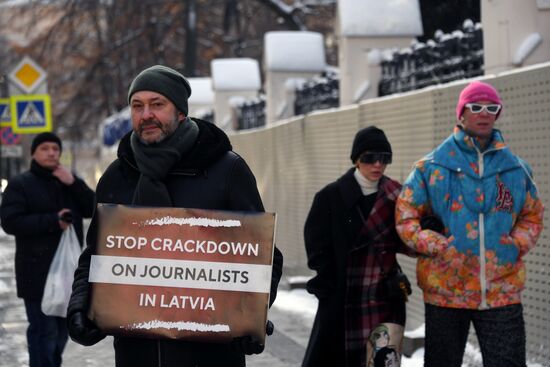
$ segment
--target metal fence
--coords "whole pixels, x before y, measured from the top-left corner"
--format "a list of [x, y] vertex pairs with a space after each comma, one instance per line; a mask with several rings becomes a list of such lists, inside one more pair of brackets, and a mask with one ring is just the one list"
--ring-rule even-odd
[[[245, 158], [256, 178], [266, 211], [277, 213], [276, 243], [285, 256], [285, 273], [290, 274], [311, 275], [303, 242], [303, 227], [315, 193], [350, 168], [349, 154], [354, 135], [358, 129], [374, 123], [385, 131], [394, 152], [394, 160], [385, 173], [402, 183], [410, 172], [413, 162], [430, 151], [452, 132], [457, 98], [461, 89], [467, 84], [463, 83], [453, 83], [385, 98], [367, 100], [355, 105], [294, 117], [272, 127], [245, 134], [233, 134], [230, 139], [235, 150]], [[548, 161], [550, 141], [550, 125], [547, 118], [550, 113], [550, 63], [490, 76], [485, 79], [497, 87], [505, 102], [505, 109], [497, 122], [513, 151], [528, 161], [533, 169], [543, 203], [550, 207], [550, 165]], [[537, 245], [525, 258], [528, 270], [526, 288], [522, 298], [525, 312], [528, 360], [543, 366], [550, 366], [550, 225], [546, 227]], [[423, 323], [424, 307], [420, 290], [416, 287], [407, 305], [407, 328], [411, 331]], [[412, 282], [416, 280], [414, 259], [400, 257], [400, 263]]]
[[381, 96], [423, 88], [429, 85], [445, 83], [454, 80], [483, 75], [483, 37], [481, 23], [474, 24], [467, 19], [464, 23], [462, 30], [457, 30], [449, 34], [444, 34], [440, 31], [436, 32], [434, 36], [435, 40], [429, 40], [425, 43], [417, 42], [409, 48], [393, 52], [389, 59], [381, 61], [382, 74], [377, 95]]
[[266, 115], [265, 111], [266, 107], [266, 103], [265, 96], [261, 95], [259, 97], [252, 100], [245, 101], [236, 108], [237, 114], [237, 129], [241, 130], [254, 128], [262, 126], [265, 126], [266, 120]]
[[196, 115], [195, 117], [206, 121], [214, 123], [215, 121], [215, 116], [213, 110], [209, 110], [209, 111], [202, 113]]
[[320, 76], [306, 82], [300, 87], [295, 90], [295, 98], [294, 107], [295, 115], [305, 114], [311, 111], [337, 107], [339, 106], [339, 79], [336, 73], [324, 72]]

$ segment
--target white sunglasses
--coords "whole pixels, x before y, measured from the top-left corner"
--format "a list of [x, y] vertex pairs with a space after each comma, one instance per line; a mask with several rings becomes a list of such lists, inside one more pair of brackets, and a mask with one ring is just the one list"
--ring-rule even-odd
[[490, 114], [495, 115], [499, 112], [502, 107], [500, 104], [492, 104], [486, 105], [474, 103], [469, 103], [464, 106], [467, 107], [470, 111], [470, 112], [478, 114], [485, 110]]

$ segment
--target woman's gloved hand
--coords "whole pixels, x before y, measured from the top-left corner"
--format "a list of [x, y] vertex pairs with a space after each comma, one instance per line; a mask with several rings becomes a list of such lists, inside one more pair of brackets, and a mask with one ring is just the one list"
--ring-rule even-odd
[[442, 222], [437, 216], [433, 215], [429, 215], [420, 219], [420, 225], [423, 230], [427, 230], [427, 229], [443, 234], [444, 228], [444, 226]]

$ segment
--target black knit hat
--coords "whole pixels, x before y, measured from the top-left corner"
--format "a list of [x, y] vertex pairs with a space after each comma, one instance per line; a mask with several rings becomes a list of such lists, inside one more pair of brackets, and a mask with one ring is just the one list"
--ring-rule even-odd
[[369, 126], [358, 131], [354, 139], [350, 158], [354, 164], [361, 154], [366, 151], [375, 152], [385, 152], [392, 153], [391, 146], [384, 132], [380, 129], [374, 126]]
[[57, 143], [61, 151], [62, 149], [62, 145], [61, 141], [58, 136], [50, 132], [45, 132], [38, 134], [33, 140], [31, 146], [31, 155], [33, 155], [37, 147], [41, 144], [45, 142], [52, 142]]
[[159, 93], [168, 98], [177, 108], [181, 112], [187, 116], [188, 112], [188, 99], [191, 94], [191, 88], [184, 76], [175, 70], [162, 65], [156, 65], [146, 69], [139, 73], [131, 83], [128, 94], [128, 102], [130, 103], [132, 95], [139, 91], [151, 91]]

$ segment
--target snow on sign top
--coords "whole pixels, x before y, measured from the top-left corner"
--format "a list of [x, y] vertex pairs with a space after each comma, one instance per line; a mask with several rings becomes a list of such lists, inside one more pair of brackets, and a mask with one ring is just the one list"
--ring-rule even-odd
[[241, 90], [259, 90], [261, 86], [260, 71], [258, 62], [256, 60], [248, 58], [228, 58], [226, 59], [214, 59], [211, 63], [211, 70], [214, 90], [220, 91]]
[[212, 82], [211, 78], [207, 77], [197, 77], [195, 78], [187, 78], [190, 84], [192, 92], [188, 100], [189, 104], [214, 104], [214, 93], [212, 87]]
[[419, 0], [339, 0], [339, 19], [341, 26], [341, 33], [345, 36], [417, 36], [423, 34], [421, 17], [419, 4]]
[[297, 31], [276, 31], [272, 32], [267, 32], [264, 37], [265, 52], [264, 59], [266, 69], [272, 71], [298, 71], [319, 72], [324, 70], [326, 66], [325, 61], [325, 52], [323, 40], [323, 36], [319, 33], [315, 32]]

